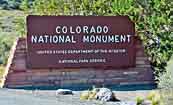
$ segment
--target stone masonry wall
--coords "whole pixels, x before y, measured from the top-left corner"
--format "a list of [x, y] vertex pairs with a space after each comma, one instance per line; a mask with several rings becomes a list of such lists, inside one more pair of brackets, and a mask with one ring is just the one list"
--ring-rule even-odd
[[26, 39], [20, 37], [17, 41], [16, 47], [15, 51], [11, 51], [14, 52], [14, 56], [9, 58], [8, 63], [9, 66], [7, 67], [8, 71], [5, 82], [4, 87], [10, 88], [25, 87], [50, 86], [59, 87], [63, 87], [70, 86], [68, 87], [75, 86], [94, 85], [98, 86], [117, 85], [140, 84], [152, 84], [154, 83], [154, 79], [153, 72], [151, 68], [150, 61], [149, 63], [148, 58], [144, 53], [144, 48], [143, 48], [140, 40], [137, 41], [136, 46], [136, 67], [123, 69], [119, 69], [111, 70], [113, 69], [107, 70], [99, 69], [96, 70], [92, 68], [80, 69], [28, 69], [26, 66]]

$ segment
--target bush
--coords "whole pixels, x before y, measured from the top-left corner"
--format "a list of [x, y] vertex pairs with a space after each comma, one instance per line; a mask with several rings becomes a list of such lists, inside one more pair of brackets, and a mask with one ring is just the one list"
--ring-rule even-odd
[[3, 77], [5, 69], [3, 66], [0, 66], [0, 79]]
[[[136, 99], [137, 105], [162, 105], [161, 102], [162, 104], [161, 96], [158, 91], [151, 91], [147, 96], [146, 98], [138, 97]], [[163, 105], [164, 105], [164, 104], [163, 103]]]
[[4, 80], [4, 76], [5, 68], [2, 66], [0, 66], [0, 88], [4, 87], [3, 86]]
[[[21, 34], [25, 28], [24, 29], [20, 23], [23, 23], [24, 17], [25, 19], [24, 15], [25, 16], [23, 12], [16, 10], [11, 11], [5, 10], [0, 10], [0, 66], [2, 65], [6, 65], [9, 54], [9, 52], [12, 46], [14, 41], [15, 41], [16, 37], [24, 35], [22, 34], [19, 35], [19, 31]], [[22, 17], [23, 20], [19, 22], [19, 21]], [[20, 27], [20, 32], [18, 29], [17, 31], [17, 27], [19, 29]]]
[[152, 65], [155, 70], [155, 73], [157, 77], [159, 73], [163, 73], [165, 71], [165, 67], [173, 52], [173, 42], [171, 34], [171, 26], [172, 22], [171, 17], [171, 10], [172, 4], [168, 4], [168, 1], [166, 0], [143, 0], [142, 2], [138, 0], [137, 7], [138, 7], [136, 16], [132, 17], [136, 24], [137, 35], [139, 35], [143, 41], [146, 53], [149, 55]]
[[15, 36], [8, 36], [4, 37], [3, 35], [0, 35], [0, 65], [6, 65], [8, 57], [9, 57], [9, 52], [13, 43], [15, 39]]
[[136, 99], [137, 105], [141, 105], [142, 103], [143, 101], [144, 103], [144, 99], [141, 97], [137, 97]]
[[27, 1], [29, 5], [32, 5], [32, 2], [35, 0], [0, 0], [0, 7], [2, 7], [2, 9], [11, 10], [16, 9], [20, 10], [21, 9], [21, 5], [24, 5], [22, 3], [26, 1]]
[[164, 74], [160, 74], [159, 79], [159, 87], [162, 88], [166, 89], [173, 88], [173, 56], [169, 62], [168, 61], [168, 66], [166, 68], [166, 72]]
[[80, 99], [83, 100], [92, 100], [96, 99], [95, 96], [97, 92], [97, 90], [98, 89], [94, 88], [91, 90], [83, 91], [80, 95]]
[[169, 88], [171, 89], [162, 89], [160, 90], [161, 100], [161, 105], [173, 105], [173, 88]]
[[164, 105], [172, 105], [173, 103], [173, 55], [168, 63], [167, 67], [166, 68], [166, 72], [164, 74], [160, 74], [159, 79], [158, 77], [159, 83], [159, 88], [161, 88], [160, 91], [161, 97], [163, 104]]
[[3, 8], [1, 9], [8, 9], [6, 10], [15, 9], [19, 9], [19, 6], [21, 2], [20, 0], [2, 0], [0, 6], [1, 7]]

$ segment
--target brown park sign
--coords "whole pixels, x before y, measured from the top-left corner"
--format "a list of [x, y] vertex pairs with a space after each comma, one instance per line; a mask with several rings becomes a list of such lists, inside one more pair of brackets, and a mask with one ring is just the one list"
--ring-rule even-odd
[[135, 49], [134, 45], [135, 27], [133, 22], [126, 16], [28, 16], [27, 19], [27, 66], [30, 68], [100, 68], [104, 69], [111, 68], [125, 68], [135, 66]]

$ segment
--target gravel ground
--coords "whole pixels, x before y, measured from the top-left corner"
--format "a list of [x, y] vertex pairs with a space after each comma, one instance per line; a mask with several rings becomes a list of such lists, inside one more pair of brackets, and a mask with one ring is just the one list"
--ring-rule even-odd
[[[121, 104], [114, 102], [110, 102], [92, 101], [83, 101], [79, 99], [80, 93], [80, 91], [76, 91], [75, 90], [74, 95], [59, 95], [57, 96], [55, 95], [55, 91], [41, 91], [35, 90], [37, 91], [24, 90], [6, 89], [0, 89], [0, 105], [121, 105]], [[136, 96], [140, 96], [144, 97], [147, 95], [149, 91], [116, 91], [115, 93], [118, 98], [119, 99], [123, 101], [121, 102], [134, 102]], [[126, 105], [128, 104], [123, 104]]]

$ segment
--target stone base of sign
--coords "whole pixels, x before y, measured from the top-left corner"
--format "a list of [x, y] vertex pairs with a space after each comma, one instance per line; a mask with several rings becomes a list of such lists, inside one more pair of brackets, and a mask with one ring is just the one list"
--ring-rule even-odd
[[8, 73], [5, 80], [4, 87], [10, 88], [31, 87], [57, 87], [61, 88], [68, 87], [74, 87], [78, 88], [88, 86], [109, 86], [126, 85], [130, 85], [132, 84], [136, 86], [136, 85], [143, 84], [153, 84], [155, 83], [153, 73], [153, 69], [152, 71], [151, 66], [147, 56], [144, 53], [144, 48], [143, 48], [140, 40], [137, 41], [136, 46], [136, 67], [129, 68], [115, 69], [110, 69], [106, 70], [102, 69], [96, 69], [92, 68], [80, 69], [28, 69], [26, 66], [26, 39], [22, 38], [19, 38], [16, 43], [16, 47], [12, 49], [11, 54], [12, 56], [9, 58], [7, 68]]

